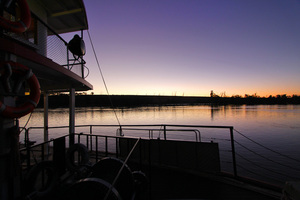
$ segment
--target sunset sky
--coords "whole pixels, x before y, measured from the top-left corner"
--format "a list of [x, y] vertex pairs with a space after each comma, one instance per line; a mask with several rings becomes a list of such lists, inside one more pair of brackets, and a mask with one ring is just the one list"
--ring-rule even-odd
[[[300, 0], [140, 0], [104, 0], [98, 1], [84, 0], [89, 24], [89, 30], [110, 94], [155, 95], [198, 96], [209, 96], [212, 89], [218, 95], [225, 92], [227, 96], [235, 95], [254, 94], [261, 96], [281, 94], [291, 95], [295, 94], [300, 95]], [[87, 48], [87, 54], [84, 58], [90, 71], [90, 75], [87, 79], [94, 87], [94, 94], [106, 94], [105, 89], [91, 47], [86, 31], [84, 37]]]

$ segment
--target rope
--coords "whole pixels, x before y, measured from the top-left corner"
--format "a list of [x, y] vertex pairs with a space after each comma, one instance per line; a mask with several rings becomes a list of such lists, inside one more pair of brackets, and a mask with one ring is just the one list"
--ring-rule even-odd
[[296, 178], [282, 173], [278, 172], [275, 171], [262, 166], [248, 159], [237, 153], [235, 154], [237, 155], [241, 158], [256, 166], [257, 167], [258, 167], [273, 173], [287, 177], [292, 179], [294, 178]]
[[163, 126], [161, 125], [159, 130], [159, 134], [157, 139], [160, 139], [161, 132], [163, 128]]
[[285, 167], [292, 169], [296, 171], [300, 171], [299, 169], [283, 164], [270, 159], [271, 158], [268, 158], [259, 154], [243, 145], [240, 143], [236, 141], [234, 142], [238, 144], [241, 146], [254, 154], [265, 159], [269, 161]]
[[98, 69], [102, 78], [102, 80], [106, 90], [110, 103], [113, 109], [114, 114], [117, 120], [119, 126], [121, 127], [121, 125], [118, 117], [114, 107], [113, 104], [112, 100], [111, 100], [108, 88], [104, 78], [104, 76], [101, 69], [96, 53], [91, 37], [89, 32], [87, 29], [87, 31], [89, 38], [92, 48], [95, 58], [97, 63]]
[[136, 142], [127, 156], [124, 162], [123, 163], [123, 164], [118, 172], [118, 173], [112, 183], [110, 187], [105, 196], [104, 200], [107, 200], [109, 196], [109, 195], [116, 183], [124, 168], [132, 154], [136, 147], [139, 143], [141, 140], [141, 138], [139, 138]]
[[203, 139], [217, 141], [225, 141], [229, 142], [232, 140], [228, 139], [219, 138], [209, 137], [202, 137], [204, 136], [200, 137]]
[[267, 176], [260, 174], [257, 173], [245, 168], [242, 166], [237, 164], [238, 167], [252, 174], [256, 175], [260, 177], [264, 177], [264, 178], [279, 182], [281, 182], [281, 180], [277, 179], [276, 178]]
[[235, 131], [241, 135], [242, 136], [254, 143], [270, 151], [286, 158], [293, 160], [297, 162], [300, 162], [300, 160], [293, 158], [289, 156], [283, 154], [267, 147], [266, 147], [263, 145], [257, 142], [246, 136], [240, 132], [235, 129], [233, 130]]
[[22, 128], [22, 130], [20, 130], [20, 135], [22, 131], [26, 129], [26, 127], [28, 124], [32, 116], [33, 112], [34, 111], [32, 111], [29, 116], [25, 124]]
[[90, 72], [88, 66], [87, 68], [84, 64], [84, 68], [87, 69], [88, 72], [87, 75], [86, 74], [84, 78], [88, 77]]

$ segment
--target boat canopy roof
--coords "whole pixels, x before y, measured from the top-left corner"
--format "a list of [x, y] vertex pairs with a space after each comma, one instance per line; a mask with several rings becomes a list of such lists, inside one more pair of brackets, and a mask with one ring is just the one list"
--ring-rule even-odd
[[[83, 0], [50, 0], [52, 1], [46, 0], [38, 0], [38, 10], [36, 6], [35, 6], [37, 2], [34, 0], [29, 0], [28, 2], [30, 5], [32, 13], [33, 12], [39, 16], [42, 16], [46, 14], [47, 15], [41, 18], [47, 17], [47, 24], [55, 31], [59, 34], [77, 31], [82, 30], [88, 30], [88, 22], [84, 5]], [[40, 8], [42, 8], [43, 12], [42, 14], [39, 14]]]

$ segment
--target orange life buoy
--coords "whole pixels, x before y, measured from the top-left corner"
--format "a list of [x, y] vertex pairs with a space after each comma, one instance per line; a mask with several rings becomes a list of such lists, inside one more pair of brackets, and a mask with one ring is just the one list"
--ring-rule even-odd
[[26, 1], [27, 0], [19, 0], [17, 1], [21, 10], [21, 18], [20, 20], [15, 22], [13, 21], [8, 20], [1, 16], [0, 17], [0, 26], [9, 31], [20, 33], [25, 32], [29, 27], [31, 23], [31, 15], [29, 7]]
[[24, 77], [28, 84], [30, 89], [30, 94], [26, 102], [21, 105], [16, 107], [10, 106], [5, 105], [4, 103], [0, 101], [0, 115], [10, 118], [19, 118], [26, 115], [34, 110], [34, 109], [37, 105], [40, 99], [40, 95], [41, 93], [40, 89], [40, 85], [36, 76], [32, 73], [30, 69], [23, 65], [19, 63], [11, 62], [5, 62], [0, 64], [0, 73], [2, 77], [5, 74], [1, 74], [1, 70], [4, 66], [8, 64], [10, 65], [12, 69], [12, 73], [19, 73]]

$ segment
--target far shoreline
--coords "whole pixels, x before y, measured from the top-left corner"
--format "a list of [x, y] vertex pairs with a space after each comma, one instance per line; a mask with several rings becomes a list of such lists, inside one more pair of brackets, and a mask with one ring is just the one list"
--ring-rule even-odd
[[[75, 100], [76, 107], [130, 107], [153, 106], [171, 106], [194, 105], [257, 105], [273, 105], [278, 104], [282, 105], [287, 104], [300, 104], [300, 96], [288, 97], [283, 95], [281, 96], [265, 98], [267, 97], [255, 97], [251, 96], [245, 97], [208, 97], [186, 96], [164, 96], [142, 95], [80, 95], [76, 95]], [[60, 108], [69, 107], [69, 95], [65, 94], [58, 95], [49, 95], [49, 108]], [[43, 96], [41, 96], [41, 99], [37, 107], [43, 107]]]

